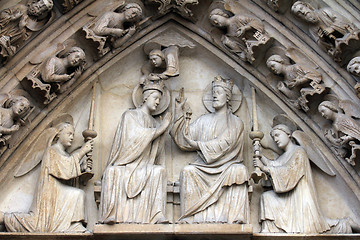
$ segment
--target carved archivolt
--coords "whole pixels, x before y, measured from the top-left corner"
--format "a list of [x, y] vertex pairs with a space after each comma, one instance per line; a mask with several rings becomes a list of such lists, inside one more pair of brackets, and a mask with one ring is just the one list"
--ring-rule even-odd
[[[159, 224], [172, 234], [184, 234], [176, 226], [210, 225], [199, 234], [210, 234], [212, 227], [221, 234], [228, 234], [230, 230], [240, 234], [283, 232], [287, 233], [346, 234], [360, 231], [360, 213], [354, 210], [360, 201], [358, 152], [360, 148], [359, 101], [353, 88], [359, 75], [359, 18], [355, 24], [339, 14], [344, 8], [323, 3], [315, 5], [300, 1], [156, 1], [151, 0], [109, 1], [61, 1], [62, 7], [49, 0], [40, 0], [12, 6], [0, 12], [0, 39], [2, 62], [0, 121], [0, 184], [10, 186], [0, 198], [0, 223], [8, 232], [54, 232], [107, 234], [108, 229], [122, 235], [125, 226], [140, 224], [151, 231], [151, 224]], [[28, 194], [32, 196], [16, 207], [9, 199]], [[277, 20], [280, 16], [289, 19], [287, 29]], [[338, 201], [344, 212], [333, 210], [332, 202]], [[24, 189], [37, 179], [36, 187]], [[28, 178], [29, 184], [19, 187]], [[297, 33], [305, 29], [304, 37]], [[62, 23], [65, 28], [57, 29]]]

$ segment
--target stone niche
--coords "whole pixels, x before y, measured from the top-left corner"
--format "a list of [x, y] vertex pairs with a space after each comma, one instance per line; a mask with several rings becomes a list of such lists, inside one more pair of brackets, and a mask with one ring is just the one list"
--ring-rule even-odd
[[[95, 104], [93, 111], [93, 128], [98, 133], [94, 141], [92, 155], [92, 168], [93, 176], [86, 184], [78, 183], [74, 184], [85, 193], [84, 202], [88, 231], [83, 233], [59, 232], [55, 233], [39, 232], [30, 233], [8, 232], [3, 228], [0, 233], [0, 239], [341, 239], [360, 239], [360, 235], [356, 233], [360, 230], [359, 169], [360, 161], [356, 160], [357, 166], [353, 167], [336, 155], [322, 134], [321, 128], [325, 123], [317, 111], [317, 106], [321, 101], [322, 96], [318, 96], [309, 103], [310, 109], [307, 113], [295, 108], [273, 87], [269, 85], [271, 74], [266, 65], [266, 58], [270, 56], [264, 48], [254, 65], [244, 61], [221, 45], [221, 35], [208, 21], [209, 8], [215, 8], [220, 6], [242, 8], [254, 13], [264, 22], [266, 31], [275, 39], [275, 44], [290, 47], [294, 45], [300, 49], [305, 48], [305, 54], [314, 61], [320, 59], [318, 70], [322, 73], [325, 86], [338, 95], [359, 102], [354, 92], [344, 93], [350, 88], [347, 80], [354, 81], [348, 73], [343, 79], [331, 66], [343, 73], [342, 69], [329, 59], [317, 53], [308, 54], [310, 46], [319, 51], [314, 44], [297, 45], [299, 36], [287, 28], [277, 33], [279, 13], [274, 12], [261, 0], [239, 2], [230, 0], [218, 1], [169, 1], [141, 1], [145, 17], [154, 16], [150, 24], [145, 24], [124, 45], [112, 50], [100, 57], [90, 41], [85, 38], [81, 29], [84, 25], [102, 13], [99, 9], [109, 10], [119, 3], [115, 1], [99, 1], [83, 0], [78, 6], [59, 17], [54, 24], [59, 24], [67, 18], [75, 20], [67, 27], [68, 35], [75, 39], [87, 54], [87, 65], [81, 77], [65, 93], [61, 93], [47, 105], [37, 102], [35, 97], [30, 99], [35, 107], [23, 136], [17, 145], [6, 150], [1, 157], [0, 176], [0, 211], [5, 213], [28, 212], [34, 203], [42, 165], [38, 165], [22, 176], [15, 177], [18, 168], [27, 162], [26, 153], [52, 121], [62, 114], [71, 114], [75, 131], [72, 146], [66, 151], [70, 153], [84, 145], [82, 133], [88, 126], [92, 99]], [[169, 105], [166, 111], [175, 115], [175, 105], [182, 88], [187, 103], [192, 109], [190, 124], [204, 114], [209, 114], [207, 108], [212, 100], [212, 81], [218, 76], [233, 80], [233, 88], [237, 89], [234, 114], [241, 119], [244, 125], [243, 136], [243, 163], [250, 175], [253, 171], [253, 141], [249, 136], [254, 124], [254, 108], [257, 113], [258, 129], [265, 134], [261, 141], [262, 148], [261, 153], [270, 159], [275, 159], [284, 154], [270, 136], [275, 116], [285, 115], [305, 134], [322, 157], [323, 162], [309, 160], [316, 197], [315, 203], [325, 219], [351, 219], [352, 234], [316, 233], [262, 233], [260, 201], [263, 193], [271, 189], [271, 181], [264, 181], [257, 184], [250, 180], [248, 186], [249, 215], [247, 224], [209, 223], [180, 223], [181, 211], [180, 183], [181, 171], [196, 159], [199, 151], [185, 152], [180, 149], [169, 134], [173, 126], [174, 118], [164, 134], [160, 165], [166, 170], [166, 181], [165, 218], [169, 221], [161, 224], [125, 223], [107, 224], [99, 223], [99, 209], [102, 187], [101, 183], [108, 161], [117, 127], [124, 112], [135, 107], [133, 99], [141, 98], [140, 80], [142, 76], [141, 68], [148, 59], [143, 47], [152, 40], [163, 41], [170, 33], [177, 36], [176, 40], [191, 43], [191, 47], [180, 47], [178, 59], [179, 74], [163, 81], [169, 94]], [[30, 63], [20, 59], [21, 54], [34, 56], [26, 46], [2, 67], [1, 87], [6, 91], [21, 87], [19, 81], [31, 71]], [[32, 41], [40, 41], [51, 30], [51, 26]], [[160, 122], [167, 117], [162, 113], [153, 117]], [[281, 14], [290, 17], [289, 11], [282, 9]], [[157, 12], [158, 5], [152, 2], [159, 2], [163, 12]], [[302, 203], [290, 207], [296, 211]], [[189, 2], [185, 8], [180, 2]], [[44, 47], [38, 46], [34, 51], [39, 51]], [[337, 76], [340, 83], [334, 87]], [[330, 1], [333, 8], [336, 1]], [[328, 175], [324, 169], [331, 169]], [[5, 70], [14, 67], [12, 71]], [[13, 74], [13, 78], [6, 76]]]

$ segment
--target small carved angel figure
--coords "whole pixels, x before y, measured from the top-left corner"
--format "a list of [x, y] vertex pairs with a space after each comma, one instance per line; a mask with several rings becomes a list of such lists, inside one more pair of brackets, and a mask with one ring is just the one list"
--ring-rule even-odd
[[24, 119], [30, 111], [30, 103], [28, 99], [23, 96], [11, 96], [6, 98], [1, 105], [0, 110], [0, 147], [6, 146], [6, 145], [11, 137], [11, 135], [19, 130], [20, 126], [24, 124]]
[[360, 56], [356, 57], [355, 57], [348, 63], [347, 67], [347, 71], [352, 74], [356, 76], [360, 77]]
[[294, 105], [297, 109], [303, 109], [306, 113], [309, 109], [307, 97], [316, 94], [320, 94], [325, 91], [325, 87], [321, 84], [322, 78], [321, 74], [303, 64], [301, 65], [296, 63], [294, 64], [287, 63], [283, 57], [279, 55], [273, 55], [268, 58], [266, 63], [268, 68], [275, 74], [278, 75], [283, 76], [283, 81], [278, 82], [277, 89], [287, 97], [293, 106]]
[[[359, 40], [360, 31], [347, 19], [340, 14], [328, 7], [316, 9], [307, 2], [297, 1], [292, 5], [291, 12], [296, 16], [310, 25], [310, 32], [312, 36], [318, 43], [321, 47], [325, 49], [330, 56], [332, 56], [335, 61], [342, 62], [347, 48], [354, 50], [354, 47], [359, 48]], [[351, 44], [356, 44], [356, 46], [348, 46]], [[351, 39], [355, 40], [350, 42]]]
[[[358, 111], [358, 107], [348, 101], [339, 101], [339, 108], [333, 102], [329, 101], [324, 101], [319, 105], [318, 110], [324, 118], [330, 120], [332, 123], [332, 128], [325, 130], [325, 137], [332, 143], [336, 151], [339, 147], [338, 155], [343, 157], [349, 154], [340, 151], [346, 149], [351, 148], [351, 156], [344, 159], [353, 166], [355, 166], [356, 153], [360, 148], [360, 123], [352, 117], [360, 118], [360, 115]], [[344, 112], [343, 114], [342, 109]]]
[[[99, 57], [104, 55], [111, 49], [105, 45], [108, 41], [115, 49], [121, 46], [133, 36], [137, 30], [136, 23], [142, 18], [143, 11], [139, 4], [135, 3], [129, 3], [121, 7], [121, 12], [114, 12], [110, 11], [105, 13], [99, 18], [91, 23], [84, 26], [83, 29], [86, 33], [86, 38], [90, 39], [99, 44], [98, 45]], [[130, 24], [131, 27], [125, 28], [125, 24]]]
[[28, 153], [24, 156], [24, 161], [16, 173], [15, 177], [20, 177], [28, 173], [41, 163], [38, 185], [34, 196], [32, 205], [28, 212], [12, 212], [4, 213], [0, 212], [0, 224], [5, 224], [6, 229], [10, 232], [85, 232], [88, 230], [82, 225], [85, 221], [85, 194], [83, 190], [70, 186], [69, 181], [80, 176], [84, 170], [83, 165], [79, 163], [83, 157], [93, 149], [93, 140], [87, 141], [80, 148], [71, 154], [66, 151], [72, 144], [74, 137], [74, 129], [71, 116], [68, 115], [64, 122], [53, 123], [54, 125], [48, 128], [41, 134]]
[[[262, 228], [260, 232], [312, 233], [351, 233], [352, 231], [349, 219], [329, 219], [324, 216], [319, 206], [311, 168], [309, 159], [328, 175], [335, 176], [325, 157], [316, 149], [315, 145], [312, 141], [304, 132], [294, 129], [284, 124], [275, 124], [271, 131], [271, 135], [279, 148], [284, 151], [277, 159], [273, 160], [268, 159], [264, 156], [259, 156], [261, 160], [255, 160], [254, 165], [259, 167], [263, 171], [270, 175], [273, 190], [264, 192], [261, 196], [260, 203], [260, 220]], [[298, 145], [295, 140], [300, 144]]]
[[142, 66], [141, 71], [143, 75], [140, 83], [142, 84], [146, 79], [151, 80], [165, 80], [170, 77], [179, 76], [179, 61], [178, 57], [179, 53], [179, 48], [176, 46], [170, 46], [162, 50], [158, 49], [153, 49], [149, 54], [149, 60]]
[[235, 14], [231, 12], [228, 13], [223, 10], [219, 8], [216, 8], [211, 11], [209, 15], [210, 22], [216, 27], [222, 29], [226, 29], [226, 34], [223, 35], [221, 39], [222, 44], [229, 50], [239, 56], [241, 60], [246, 61], [253, 63], [256, 57], [254, 51], [254, 47], [258, 48], [259, 46], [267, 43], [270, 39], [265, 32], [263, 23], [259, 20], [254, 18], [254, 17], [242, 14]]
[[18, 4], [4, 10], [0, 12], [0, 55], [5, 58], [13, 56], [16, 52], [19, 46], [31, 36], [31, 32], [35, 32], [40, 30], [49, 20], [51, 14], [47, 14], [53, 7], [53, 0], [30, 0], [26, 6], [23, 4]]
[[65, 92], [81, 75], [84, 70], [85, 62], [85, 52], [81, 48], [77, 47], [72, 47], [68, 50], [66, 50], [59, 54], [49, 58], [46, 61], [40, 68], [35, 68], [27, 77], [22, 80], [22, 85], [26, 88], [31, 92], [33, 92], [33, 95], [39, 98], [47, 104], [55, 98], [57, 94]]

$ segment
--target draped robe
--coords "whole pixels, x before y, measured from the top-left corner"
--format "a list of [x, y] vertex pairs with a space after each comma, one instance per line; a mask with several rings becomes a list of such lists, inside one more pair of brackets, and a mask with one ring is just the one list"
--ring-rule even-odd
[[[247, 183], [249, 177], [246, 167], [241, 163], [243, 160], [243, 142], [244, 128], [241, 120], [229, 111], [224, 115], [220, 115], [215, 113], [203, 115], [189, 126], [189, 132], [190, 138], [198, 142], [199, 148], [195, 162], [185, 167], [181, 173], [180, 180], [181, 192], [180, 190], [181, 206], [181, 221], [189, 223], [248, 223], [249, 219], [249, 207]], [[183, 136], [185, 125], [185, 118], [182, 116], [175, 121], [171, 134], [176, 143], [182, 150], [189, 151], [195, 151], [186, 141]]]
[[156, 131], [157, 123], [153, 117], [145, 113], [140, 109], [126, 111], [123, 115], [117, 129], [109, 159], [108, 166], [105, 170], [102, 181], [102, 187], [100, 207], [100, 223], [160, 223], [166, 221], [165, 216], [166, 186], [166, 175], [165, 170], [161, 165], [156, 165], [162, 150], [161, 137], [153, 139]]
[[286, 152], [279, 157], [276, 161], [269, 162], [268, 166], [272, 181], [274, 190], [263, 193], [260, 202], [260, 220], [262, 223], [262, 232], [276, 232], [299, 233], [322, 233], [330, 230], [334, 233], [346, 232], [351, 233], [350, 227], [344, 222], [340, 220], [335, 220], [327, 219], [322, 213], [318, 204], [316, 193], [309, 160], [305, 150], [298, 145], [293, 151]]
[[4, 213], [4, 219], [5, 225], [8, 231], [13, 232], [84, 232], [86, 231], [81, 222], [85, 222], [85, 205], [84, 207], [85, 194], [83, 190], [65, 184], [65, 180], [70, 180], [80, 175], [81, 171], [79, 162], [80, 158], [79, 154], [75, 153], [71, 155], [61, 153], [52, 146], [46, 150], [42, 159], [40, 175], [35, 197], [32, 205], [28, 213]]

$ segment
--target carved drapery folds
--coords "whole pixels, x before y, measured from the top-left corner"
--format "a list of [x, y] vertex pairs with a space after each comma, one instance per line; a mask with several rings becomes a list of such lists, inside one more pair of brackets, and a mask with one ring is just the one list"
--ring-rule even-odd
[[51, 21], [53, 13], [51, 11], [53, 7], [53, 0], [44, 0], [34, 1], [30, 0], [27, 5], [23, 4], [18, 4], [4, 10], [0, 12], [0, 46], [1, 50], [0, 54], [5, 60], [11, 57], [17, 52], [18, 48], [22, 46], [26, 40], [30, 38], [33, 32], [40, 31], [47, 23]]
[[[290, 102], [295, 108], [300, 109], [306, 112], [309, 111], [308, 101], [310, 97], [316, 94], [320, 94], [324, 92], [325, 88], [322, 82], [322, 75], [316, 71], [299, 49], [292, 48], [285, 51], [274, 52], [267, 60], [265, 65], [275, 74], [283, 77], [283, 81], [281, 81], [276, 84], [276, 88], [284, 95], [285, 95]], [[291, 64], [290, 61], [295, 61], [295, 64]]]
[[295, 16], [304, 21], [309, 25], [309, 30], [313, 38], [334, 60], [342, 65], [349, 61], [352, 53], [360, 48], [360, 30], [356, 27], [347, 19], [340, 14], [329, 7], [325, 7], [318, 9], [315, 8], [307, 2], [297, 1], [291, 6], [291, 11]]
[[220, 29], [224, 29], [225, 34], [221, 36], [221, 41], [224, 47], [236, 55], [242, 60], [253, 64], [262, 52], [271, 44], [272, 40], [265, 30], [264, 25], [259, 19], [249, 14], [240, 13], [239, 6], [234, 4], [229, 4], [230, 8], [226, 9], [218, 8], [212, 9], [209, 14], [209, 17], [211, 24]]
[[71, 115], [62, 115], [52, 122], [48, 128], [44, 130], [32, 147], [28, 152], [24, 154], [24, 161], [17, 171], [14, 177], [20, 177], [26, 175], [40, 164], [40, 170], [38, 183], [31, 208], [28, 212], [1, 212], [0, 217], [1, 223], [5, 224], [7, 230], [11, 232], [86, 232], [85, 206], [85, 195], [84, 191], [74, 187], [65, 182], [80, 177], [87, 164], [82, 164], [82, 159], [86, 154], [92, 150], [93, 141], [88, 141], [78, 150], [70, 154], [65, 150], [71, 146], [74, 136], [74, 129]]
[[[326, 218], [319, 207], [310, 164], [310, 159], [324, 171], [332, 175], [334, 174], [326, 163], [326, 159], [316, 149], [308, 136], [303, 132], [296, 129], [296, 125], [289, 120], [285, 122], [279, 122], [278, 120], [284, 120], [284, 117], [274, 118], [274, 125], [271, 131], [271, 135], [278, 147], [285, 151], [278, 158], [272, 161], [263, 156], [256, 163], [262, 170], [270, 175], [273, 187], [273, 191], [267, 191], [261, 195], [260, 204], [260, 219], [262, 227], [261, 232], [312, 233], [352, 233], [351, 224], [347, 219], [335, 220]], [[292, 141], [293, 137], [300, 145]], [[313, 153], [310, 157], [308, 152]]]
[[[98, 53], [100, 57], [106, 54], [110, 50], [110, 46], [117, 48], [121, 46], [132, 37], [139, 28], [139, 24], [137, 24], [141, 19], [143, 15], [143, 11], [141, 6], [136, 3], [125, 3], [119, 7], [119, 12], [114, 11], [110, 11], [105, 13], [98, 18], [95, 19], [88, 24], [82, 27], [86, 34], [86, 38], [91, 40], [97, 44]], [[130, 26], [125, 28], [125, 24], [130, 24]]]
[[[350, 82], [359, 78], [359, 29], [328, 7], [316, 8], [305, 2], [260, 0], [252, 1], [218, 0], [214, 1], [146, 0], [95, 1], [84, 0], [84, 9], [70, 10], [81, 1], [58, 1], [64, 4], [64, 14], [53, 23], [59, 26], [52, 34], [43, 26], [51, 20], [52, 4], [50, 0], [40, 0], [24, 5], [17, 5], [0, 12], [0, 45], [4, 58], [19, 54], [14, 60], [4, 64], [1, 86], [10, 94], [0, 98], [0, 154], [0, 180], [6, 183], [39, 177], [36, 190], [32, 193], [32, 204], [18, 210], [0, 196], [0, 223], [4, 223], [8, 231], [27, 232], [62, 232], [69, 233], [95, 231], [93, 236], [109, 228], [115, 235], [124, 233], [116, 230], [135, 226], [166, 229], [172, 234], [179, 229], [211, 225], [208, 229], [225, 233], [229, 227], [245, 235], [246, 227], [251, 229], [247, 234], [277, 232], [314, 234], [359, 231], [360, 214], [351, 208], [357, 207], [360, 139], [360, 111], [353, 92], [348, 92]], [[65, 112], [74, 116], [76, 129], [83, 129], [91, 85], [100, 87], [92, 92], [90, 118], [89, 129], [99, 133], [92, 156], [93, 140], [87, 139], [85, 143], [74, 140], [74, 125], [68, 116], [47, 124]], [[285, 29], [286, 24], [297, 27], [299, 23], [278, 23], [276, 17], [293, 17], [292, 13], [305, 21], [317, 42], [332, 58], [318, 52], [319, 48], [310, 38], [303, 42], [294, 29]], [[27, 59], [21, 46], [31, 32], [45, 31], [37, 36], [44, 44], [37, 44]], [[98, 207], [84, 198], [92, 195], [92, 187], [79, 185], [90, 167], [94, 167], [89, 185], [95, 183]], [[262, 180], [258, 186], [248, 177], [254, 165], [266, 173], [269, 181]], [[283, 112], [292, 117], [280, 125], [268, 121]], [[266, 134], [256, 141], [255, 153], [251, 145], [252, 133], [269, 133], [273, 138]], [[345, 206], [343, 213], [332, 210], [332, 201]], [[30, 95], [18, 96], [8, 89], [27, 90]], [[85, 208], [92, 212], [90, 226], [86, 226]], [[33, 3], [42, 9], [38, 17], [30, 10]], [[329, 67], [329, 61], [339, 63], [342, 68], [348, 63], [348, 73], [338, 66]], [[73, 140], [79, 148], [71, 153]], [[10, 168], [18, 163], [21, 167], [12, 172]], [[18, 190], [10, 186], [9, 196]], [[269, 15], [267, 4], [275, 10]], [[292, 120], [302, 127], [292, 127]], [[350, 187], [339, 190], [346, 182]], [[309, 41], [313, 49], [305, 49]], [[254, 201], [250, 209], [250, 195]], [[340, 194], [331, 194], [334, 188]], [[9, 180], [2, 175], [9, 173]], [[330, 203], [323, 200], [329, 196]], [[37, 29], [32, 27], [35, 20]]]
[[62, 49], [55, 55], [48, 58], [45, 62], [38, 65], [21, 81], [22, 86], [31, 93], [33, 97], [37, 99], [44, 104], [48, 104], [58, 95], [68, 90], [71, 86], [81, 75], [84, 70], [86, 62], [85, 52], [80, 48], [75, 46], [63, 45], [62, 44], [58, 46]]

